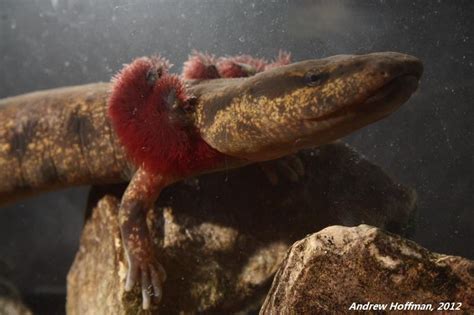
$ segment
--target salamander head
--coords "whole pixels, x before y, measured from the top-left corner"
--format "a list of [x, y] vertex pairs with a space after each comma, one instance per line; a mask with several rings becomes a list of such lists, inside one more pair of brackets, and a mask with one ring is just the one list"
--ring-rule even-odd
[[416, 89], [423, 70], [421, 60], [401, 53], [385, 52], [362, 55], [342, 55], [316, 60], [308, 60], [268, 70], [246, 79], [237, 79], [224, 82], [209, 82], [215, 86], [221, 85], [211, 93], [202, 93], [206, 88], [197, 88], [196, 94], [203, 94], [197, 105], [195, 116], [197, 126], [203, 139], [213, 148], [224, 154], [254, 161], [273, 159], [296, 151], [300, 149], [319, 145], [333, 141], [388, 115], [409, 99]]

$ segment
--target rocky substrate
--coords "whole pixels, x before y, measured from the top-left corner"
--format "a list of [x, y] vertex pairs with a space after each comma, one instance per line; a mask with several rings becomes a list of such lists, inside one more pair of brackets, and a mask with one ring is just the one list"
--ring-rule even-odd
[[6, 296], [0, 296], [0, 314], [5, 315], [32, 315], [33, 313], [23, 304], [21, 300], [12, 297]]
[[[149, 224], [153, 231], [157, 249], [168, 275], [160, 308], [160, 314], [191, 314], [195, 313], [220, 314], [258, 310], [267, 293], [274, 275], [286, 255], [288, 248], [296, 241], [325, 227], [335, 224], [353, 226], [364, 223], [401, 233], [408, 226], [414, 210], [416, 196], [414, 191], [395, 182], [383, 171], [363, 158], [346, 145], [339, 143], [324, 146], [318, 149], [299, 153], [307, 173], [296, 183], [283, 179], [276, 185], [272, 185], [257, 165], [203, 176], [177, 184], [165, 190], [150, 217]], [[130, 314], [157, 313], [141, 311], [141, 296], [139, 290], [125, 293], [123, 287], [126, 268], [117, 220], [117, 212], [121, 188], [95, 188], [89, 203], [93, 211], [84, 229], [78, 253], [68, 276], [68, 290], [67, 311], [69, 315], [100, 314]], [[265, 304], [268, 311], [276, 303], [270, 296]], [[333, 274], [340, 271], [333, 266]]]
[[[333, 226], [326, 228], [295, 243], [288, 252], [274, 279], [273, 284], [259, 314], [303, 314], [352, 313], [356, 310], [380, 311], [385, 304], [385, 311], [404, 311], [408, 313], [420, 313], [416, 310], [435, 310], [458, 309], [467, 314], [474, 314], [474, 262], [460, 257], [443, 255], [431, 252], [413, 242], [368, 225], [362, 225], [355, 227]], [[445, 305], [449, 301], [454, 305]]]
[[5, 264], [0, 259], [0, 315], [31, 315], [33, 314], [29, 308], [24, 304], [20, 296], [18, 289], [14, 285], [3, 273], [7, 269]]

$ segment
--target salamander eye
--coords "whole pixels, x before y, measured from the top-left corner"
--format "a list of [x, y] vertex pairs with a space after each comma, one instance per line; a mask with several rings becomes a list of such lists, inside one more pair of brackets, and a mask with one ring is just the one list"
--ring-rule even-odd
[[319, 85], [325, 81], [329, 77], [328, 73], [324, 72], [307, 72], [305, 76], [305, 83], [310, 86], [315, 86]]

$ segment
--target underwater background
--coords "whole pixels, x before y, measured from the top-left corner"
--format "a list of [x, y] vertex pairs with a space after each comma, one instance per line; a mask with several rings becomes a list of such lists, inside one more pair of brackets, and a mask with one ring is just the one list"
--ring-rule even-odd
[[[415, 189], [418, 194], [418, 211], [410, 238], [432, 251], [474, 259], [474, 140], [474, 1], [222, 1], [82, 0], [0, 0], [0, 98], [42, 89], [109, 80], [123, 65], [136, 57], [158, 53], [170, 59], [176, 65], [171, 69], [176, 73], [193, 48], [218, 55], [250, 54], [268, 58], [275, 56], [279, 49], [290, 51], [295, 61], [341, 54], [353, 54], [380, 51], [396, 51], [411, 54], [423, 60], [425, 69], [418, 92], [397, 112], [386, 119], [365, 128], [343, 139], [370, 160], [379, 165], [398, 181]], [[0, 209], [0, 258], [6, 266], [1, 266], [16, 283], [29, 304], [38, 309], [49, 301], [59, 306], [55, 312], [62, 313], [64, 308], [65, 278], [77, 248], [82, 227], [88, 188], [82, 187], [43, 195]]]

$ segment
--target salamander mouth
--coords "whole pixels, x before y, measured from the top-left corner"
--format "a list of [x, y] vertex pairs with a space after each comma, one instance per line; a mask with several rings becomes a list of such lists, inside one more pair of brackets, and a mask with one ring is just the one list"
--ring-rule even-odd
[[400, 107], [403, 103], [407, 101], [412, 94], [418, 89], [419, 74], [404, 74], [394, 78], [378, 89], [376, 90], [361, 103], [352, 104], [339, 109], [327, 114], [312, 118], [306, 120], [317, 122], [349, 115], [352, 114], [356, 114], [375, 115], [383, 117], [391, 113]]
[[387, 114], [395, 110], [407, 100], [418, 88], [419, 77], [412, 74], [407, 74], [396, 77], [379, 89], [371, 96], [366, 99], [361, 105], [350, 108], [354, 111], [361, 112], [384, 112], [388, 110]]

